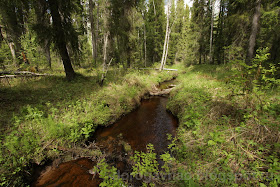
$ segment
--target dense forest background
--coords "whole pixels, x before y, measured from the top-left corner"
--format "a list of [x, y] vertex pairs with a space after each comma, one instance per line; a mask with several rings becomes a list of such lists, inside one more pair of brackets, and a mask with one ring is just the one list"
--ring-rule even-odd
[[29, 1], [25, 0], [9, 1], [2, 0], [0, 8], [0, 21], [1, 34], [0, 63], [3, 70], [13, 67], [24, 69], [30, 68], [40, 70], [58, 66], [63, 62], [66, 74], [70, 80], [74, 74], [72, 66], [77, 67], [85, 66], [106, 68], [109, 63], [126, 68], [131, 68], [151, 66], [157, 62], [161, 62], [165, 46], [165, 38], [167, 39], [168, 49], [166, 64], [173, 64], [181, 61], [186, 64], [223, 64], [240, 61], [249, 65], [257, 50], [270, 54], [267, 60], [261, 65], [267, 68], [271, 65], [279, 67], [280, 55], [279, 40], [279, 1], [271, 0], [240, 0], [236, 1], [226, 0], [194, 0], [191, 8], [181, 0], [166, 2], [162, 0], [132, 0], [120, 2], [116, 0], [74, 1]]
[[[92, 182], [92, 173], [99, 175], [103, 186], [125, 186], [129, 183], [117, 177], [116, 161], [126, 161], [131, 169], [130, 175], [148, 176], [147, 171], [161, 176], [172, 173], [187, 176], [187, 180], [176, 179], [170, 180], [138, 181], [137, 185], [165, 186], [280, 186], [280, 98], [279, 94], [280, 74], [280, 0], [192, 0], [192, 8], [182, 0], [0, 0], [0, 159], [0, 186], [23, 186], [32, 185], [38, 173], [38, 167], [43, 168], [50, 160], [56, 168], [60, 163], [84, 157], [92, 159], [96, 166], [91, 170], [85, 170]], [[107, 127], [139, 106], [142, 99], [148, 97], [159, 90], [159, 84], [170, 80], [174, 81], [169, 93], [166, 109], [178, 118], [179, 124], [174, 138], [168, 136], [165, 140], [170, 142], [167, 153], [156, 155], [152, 145], [147, 145], [147, 152], [134, 152], [126, 141], [107, 143], [113, 148], [117, 143], [123, 152], [109, 153], [101, 149], [92, 138], [97, 128]], [[158, 164], [158, 158], [162, 159], [162, 168]], [[215, 174], [217, 178], [211, 178], [210, 174]], [[107, 175], [114, 176], [114, 180]]]

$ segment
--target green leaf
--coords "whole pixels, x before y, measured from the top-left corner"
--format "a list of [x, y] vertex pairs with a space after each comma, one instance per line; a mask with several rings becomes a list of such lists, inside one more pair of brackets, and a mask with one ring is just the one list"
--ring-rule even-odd
[[259, 187], [268, 187], [264, 184], [262, 183], [258, 184], [261, 186]]
[[217, 143], [212, 140], [209, 140], [208, 143], [209, 146], [217, 145], [215, 144]]

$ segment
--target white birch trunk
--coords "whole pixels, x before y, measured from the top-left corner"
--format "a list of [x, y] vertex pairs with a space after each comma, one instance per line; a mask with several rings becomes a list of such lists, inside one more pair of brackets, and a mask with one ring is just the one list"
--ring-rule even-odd
[[108, 32], [104, 34], [104, 40], [103, 55], [103, 72], [105, 72], [106, 68], [107, 55], [107, 51], [108, 41], [109, 32]]
[[12, 55], [13, 61], [13, 63], [16, 63], [16, 57], [15, 46], [13, 42], [8, 42], [8, 45], [10, 49]]
[[144, 22], [144, 63], [146, 68], [147, 64], [147, 50], [146, 43], [147, 45], [146, 38], [146, 27]]
[[103, 71], [101, 79], [101, 84], [102, 84], [105, 78], [107, 72], [107, 68], [108, 68], [106, 63], [107, 59], [107, 48], [108, 44], [109, 30], [108, 32], [104, 34], [104, 39], [103, 54]]
[[162, 71], [164, 67], [165, 63], [166, 65], [166, 61], [168, 50], [169, 36], [170, 32], [169, 29], [172, 30], [169, 27], [169, 19], [170, 11], [169, 13], [171, 5], [169, 2], [168, 0], [168, 2], [169, 6], [168, 4], [167, 16], [166, 31], [165, 39], [163, 48], [163, 52], [162, 56], [161, 65], [159, 70]]

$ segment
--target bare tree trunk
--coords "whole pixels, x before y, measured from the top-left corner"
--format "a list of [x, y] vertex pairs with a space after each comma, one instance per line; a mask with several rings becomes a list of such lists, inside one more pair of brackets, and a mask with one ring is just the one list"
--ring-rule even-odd
[[146, 68], [147, 64], [147, 48], [146, 43], [147, 45], [146, 36], [146, 27], [144, 22], [144, 63]]
[[95, 51], [96, 46], [94, 45], [96, 45], [95, 34], [94, 22], [93, 13], [94, 4], [93, 6], [93, 0], [89, 0], [89, 14], [90, 30], [91, 36], [92, 52], [92, 57], [95, 65], [96, 63], [96, 57], [95, 59], [96, 55], [95, 56], [96, 49]]
[[161, 65], [159, 70], [162, 71], [164, 67], [164, 63], [166, 50], [166, 46], [168, 35], [168, 26], [169, 22], [168, 24], [169, 21], [167, 21], [166, 33], [165, 38], [163, 52], [162, 56]]
[[166, 62], [167, 52], [168, 45], [169, 39], [169, 16], [170, 12], [169, 14], [170, 6], [171, 6], [169, 2], [168, 3], [167, 17], [166, 30], [165, 39], [164, 44], [162, 57], [161, 61], [161, 65], [159, 70], [162, 71]]
[[16, 54], [15, 47], [13, 42], [10, 42], [5, 38], [3, 30], [1, 24], [0, 26], [0, 30], [1, 40], [4, 40], [9, 47], [10, 49], [13, 60], [13, 63], [16, 64]]
[[49, 41], [45, 40], [45, 44], [43, 49], [44, 51], [44, 53], [48, 63], [50, 69], [52, 69], [51, 55], [50, 52], [50, 45]]
[[211, 8], [211, 25], [210, 40], [210, 51], [209, 49], [210, 64], [214, 63], [213, 62], [213, 54], [212, 50], [213, 46], [213, 34], [214, 18], [214, 7], [215, 9], [214, 4], [215, 4], [214, 0], [211, 0], [210, 4]]
[[75, 73], [71, 63], [71, 61], [67, 50], [64, 31], [62, 27], [62, 23], [61, 16], [58, 9], [58, 5], [56, 1], [54, 0], [48, 0], [49, 5], [53, 22], [54, 31], [56, 32], [54, 34], [56, 41], [57, 39], [56, 43], [59, 53], [62, 59], [66, 76], [67, 79], [69, 80], [73, 80], [75, 76]]
[[256, 6], [255, 11], [252, 22], [251, 34], [249, 39], [249, 43], [247, 55], [246, 62], [247, 65], [251, 65], [251, 61], [254, 56], [255, 52], [256, 39], [258, 31], [260, 17], [261, 15], [260, 8], [261, 10], [261, 0], [256, 0]]
[[108, 32], [104, 34], [104, 40], [103, 55], [103, 73], [106, 69], [106, 65], [107, 57], [107, 50], [108, 42], [109, 30]]
[[156, 16], [156, 10], [154, 0], [153, 1], [154, 13]]
[[100, 85], [102, 85], [106, 75], [107, 69], [108, 68], [106, 63], [107, 59], [107, 48], [108, 44], [109, 30], [108, 32], [104, 34], [104, 39], [103, 54], [103, 71], [100, 83], [102, 84]]
[[171, 28], [169, 28], [167, 40], [166, 46], [166, 50], [165, 54], [164, 63], [162, 69], [163, 69], [166, 64], [168, 52], [169, 46], [169, 42], [170, 38]]
[[95, 37], [95, 58], [97, 62], [98, 55], [97, 57], [98, 51], [98, 46], [99, 34], [98, 36], [99, 32], [98, 34], [99, 30], [99, 5], [97, 1], [96, 3], [97, 9], [96, 22]]
[[8, 45], [10, 49], [13, 60], [13, 63], [17, 63], [16, 62], [17, 57], [16, 59], [16, 53], [14, 43], [13, 42], [9, 42]]

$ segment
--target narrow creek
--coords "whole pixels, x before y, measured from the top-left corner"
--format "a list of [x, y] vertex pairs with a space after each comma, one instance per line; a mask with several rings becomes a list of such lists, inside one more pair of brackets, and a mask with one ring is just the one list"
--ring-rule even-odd
[[142, 151], [146, 151], [146, 145], [150, 143], [154, 145], [155, 152], [160, 153], [166, 150], [168, 145], [168, 141], [164, 141], [167, 139], [167, 134], [175, 135], [177, 124], [176, 118], [166, 111], [166, 105], [168, 98], [158, 96], [154, 96], [141, 102], [141, 106], [134, 111], [127, 115], [110, 127], [98, 129], [96, 132], [96, 142], [103, 142], [109, 139], [115, 139], [121, 134], [125, 142], [126, 142], [131, 146], [133, 150]]
[[[125, 162], [127, 157], [131, 156], [131, 152], [136, 151], [146, 151], [146, 145], [150, 143], [154, 145], [155, 151], [156, 153], [161, 154], [166, 151], [169, 143], [170, 143], [167, 139], [167, 134], [175, 135], [178, 122], [176, 118], [173, 115], [166, 111], [166, 104], [169, 98], [161, 96], [152, 96], [148, 99], [143, 99], [140, 106], [130, 113], [124, 116], [114, 124], [108, 127], [102, 127], [98, 128], [94, 135], [93, 139], [105, 154], [111, 155], [111, 162], [121, 172], [130, 170]], [[74, 160], [60, 164], [56, 167], [50, 167], [34, 182], [32, 186], [97, 186], [101, 181], [89, 173], [89, 171], [95, 164], [94, 162], [86, 158], [79, 158], [81, 159]], [[164, 83], [158, 88], [162, 90], [169, 88], [170, 83]], [[124, 146], [125, 144], [129, 146]], [[129, 150], [131, 150], [129, 155]]]

